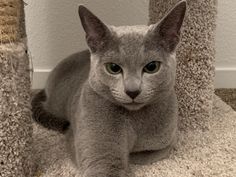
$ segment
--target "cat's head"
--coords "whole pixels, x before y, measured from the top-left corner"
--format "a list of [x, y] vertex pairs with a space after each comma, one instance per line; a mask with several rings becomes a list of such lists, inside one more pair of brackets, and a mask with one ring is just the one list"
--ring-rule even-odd
[[175, 82], [176, 63], [175, 56], [175, 51], [180, 39], [180, 33], [186, 9], [186, 1], [181, 1], [159, 22], [153, 25], [147, 26], [123, 26], [117, 27], [113, 26], [109, 26], [105, 24], [86, 8], [83, 6], [79, 6], [79, 13], [84, 31], [85, 29], [87, 43], [91, 53], [91, 65], [89, 77], [89, 83], [95, 92], [114, 103], [123, 106], [129, 110], [138, 110], [144, 106], [152, 103], [162, 97], [163, 93], [173, 90]]

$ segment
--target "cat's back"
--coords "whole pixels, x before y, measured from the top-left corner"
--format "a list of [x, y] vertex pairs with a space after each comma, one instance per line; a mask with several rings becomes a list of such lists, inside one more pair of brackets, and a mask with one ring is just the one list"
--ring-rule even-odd
[[[88, 50], [84, 50], [84, 51], [79, 52], [71, 55], [60, 62], [52, 71], [49, 76], [46, 84], [46, 88], [49, 93], [53, 88], [58, 86], [67, 81], [74, 80], [72, 79], [77, 78], [80, 80], [79, 78], [83, 78], [87, 76], [89, 70], [90, 60], [90, 54]], [[82, 73], [83, 77], [80, 77]]]
[[68, 103], [68, 99], [69, 99], [79, 90], [80, 90], [84, 82], [87, 80], [90, 67], [90, 54], [89, 50], [85, 50], [80, 52], [79, 52], [72, 55], [66, 58], [59, 63], [53, 70], [50, 74], [47, 81], [45, 89], [47, 97], [47, 101], [45, 104], [48, 110], [52, 111], [54, 114], [58, 114], [58, 112], [60, 112], [59, 114], [65, 113], [66, 104]]

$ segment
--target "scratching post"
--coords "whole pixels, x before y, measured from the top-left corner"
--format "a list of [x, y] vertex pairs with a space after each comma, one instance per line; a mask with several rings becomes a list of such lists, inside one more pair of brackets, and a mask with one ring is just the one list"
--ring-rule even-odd
[[27, 54], [26, 37], [24, 19], [24, 4], [22, 0], [1, 0], [0, 3], [0, 177], [32, 177], [31, 143], [32, 131], [31, 119], [30, 102], [30, 80], [29, 59]]
[[[177, 51], [177, 73], [176, 90], [179, 103], [180, 125], [179, 123], [180, 129], [184, 130], [196, 128], [204, 129], [208, 129], [208, 119], [212, 114], [212, 105], [214, 88], [213, 85], [214, 69], [215, 47], [214, 37], [216, 25], [216, 16], [217, 0], [187, 0], [188, 8], [182, 32], [182, 40]], [[161, 19], [163, 15], [167, 13], [169, 9], [173, 7], [179, 0], [150, 0], [149, 12], [150, 24], [155, 23]]]

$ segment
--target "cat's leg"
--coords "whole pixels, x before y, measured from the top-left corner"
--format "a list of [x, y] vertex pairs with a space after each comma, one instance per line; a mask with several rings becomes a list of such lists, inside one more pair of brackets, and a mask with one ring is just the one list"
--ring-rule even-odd
[[[129, 177], [129, 163], [128, 159], [129, 157], [128, 142], [125, 127], [119, 122], [106, 121], [107, 119], [100, 122], [88, 122], [80, 124], [78, 133], [75, 134], [75, 144], [76, 162], [80, 172], [82, 172], [83, 177]], [[83, 120], [89, 120], [89, 118], [83, 118]], [[99, 120], [99, 116], [95, 119]]]
[[131, 153], [130, 156], [130, 160], [129, 158], [130, 163], [134, 164], [145, 165], [153, 163], [164, 159], [168, 158], [176, 142], [176, 137], [174, 137], [172, 142], [171, 143], [171, 144], [164, 148], [159, 150], [146, 150], [138, 152]]
[[130, 156], [130, 163], [135, 164], [144, 165], [153, 163], [159, 161], [168, 157], [172, 148], [173, 147], [169, 146], [165, 148], [160, 150], [143, 151], [139, 152], [131, 153]]

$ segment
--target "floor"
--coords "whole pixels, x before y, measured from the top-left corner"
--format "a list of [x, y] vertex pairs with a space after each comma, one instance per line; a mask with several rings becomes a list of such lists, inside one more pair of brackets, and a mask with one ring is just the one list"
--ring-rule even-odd
[[236, 110], [236, 89], [216, 89], [215, 92], [216, 96], [217, 95], [224, 101], [228, 104], [235, 110]]

